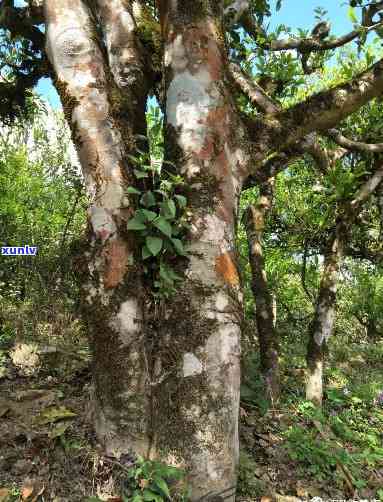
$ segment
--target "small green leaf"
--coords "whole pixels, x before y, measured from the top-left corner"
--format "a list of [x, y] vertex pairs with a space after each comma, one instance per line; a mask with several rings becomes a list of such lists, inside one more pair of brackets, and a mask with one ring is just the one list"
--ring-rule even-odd
[[173, 284], [174, 282], [169, 272], [169, 268], [163, 264], [160, 267], [160, 276], [163, 280], [169, 284]]
[[159, 216], [153, 221], [153, 225], [157, 228], [164, 234], [169, 237], [171, 237], [172, 233], [172, 228], [168, 221], [163, 217]]
[[358, 24], [358, 19], [356, 15], [355, 10], [354, 8], [350, 6], [348, 9], [348, 16], [351, 21], [352, 22], [356, 24], [357, 22]]
[[154, 212], [149, 210], [141, 209], [139, 210], [137, 210], [135, 214], [143, 221], [141, 222], [152, 222], [158, 215]]
[[181, 208], [185, 207], [187, 204], [187, 198], [182, 195], [175, 195], [176, 200], [177, 198], [178, 203]]
[[149, 236], [147, 237], [146, 238], [146, 245], [148, 249], [153, 256], [157, 256], [160, 251], [161, 251], [163, 244], [163, 239], [157, 237]]
[[148, 191], [143, 194], [140, 200], [141, 203], [146, 207], [151, 207], [155, 205], [156, 205], [156, 200], [154, 194], [150, 191]]
[[147, 228], [146, 227], [145, 223], [143, 223], [141, 218], [138, 217], [140, 216], [135, 216], [129, 220], [127, 224], [127, 229], [130, 230], [137, 231], [144, 230]]
[[185, 251], [183, 244], [181, 240], [176, 238], [172, 238], [171, 240], [177, 253], [180, 255], [184, 255], [186, 254]]
[[161, 214], [167, 219], [174, 219], [176, 214], [176, 207], [174, 201], [171, 199], [166, 199], [161, 205]]
[[141, 171], [136, 169], [135, 168], [134, 173], [137, 179], [146, 178], [149, 176], [147, 172], [143, 171]]
[[133, 162], [135, 164], [140, 164], [140, 162], [139, 158], [129, 154], [127, 156], [131, 162]]
[[131, 194], [140, 195], [141, 193], [140, 191], [135, 188], [131, 186], [126, 189], [126, 193]]
[[154, 477], [153, 481], [157, 486], [164, 494], [166, 496], [170, 499], [171, 495], [167, 484], [165, 480], [160, 477], [156, 476], [158, 477]]
[[144, 260], [152, 256], [152, 254], [149, 250], [145, 244], [142, 248], [142, 256], [143, 260]]
[[148, 489], [145, 489], [143, 492], [143, 500], [146, 501], [163, 502], [163, 498], [159, 495]]

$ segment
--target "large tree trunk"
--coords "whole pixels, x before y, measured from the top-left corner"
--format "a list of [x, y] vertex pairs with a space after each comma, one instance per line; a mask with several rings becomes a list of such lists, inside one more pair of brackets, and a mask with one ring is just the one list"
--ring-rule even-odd
[[[149, 447], [148, 423], [142, 418], [150, 415], [150, 394], [147, 387], [147, 369], [145, 365], [144, 302], [140, 265], [134, 261], [135, 243], [127, 234], [126, 224], [132, 213], [131, 203], [126, 194], [126, 188], [133, 182], [127, 155], [135, 146], [135, 134], [145, 132], [144, 112], [148, 87], [133, 35], [135, 26], [132, 16], [122, 0], [106, 1], [100, 0], [99, 5], [104, 27], [109, 63], [101, 50], [94, 15], [81, 0], [47, 0], [45, 4], [45, 16], [47, 24], [47, 52], [56, 74], [55, 85], [60, 95], [78, 152], [90, 201], [88, 213], [89, 231], [89, 245], [83, 255], [84, 266], [79, 268], [83, 273], [84, 315], [88, 325], [93, 358], [95, 421], [97, 435], [109, 453], [117, 455], [127, 451], [146, 455]], [[125, 88], [120, 63], [124, 66], [126, 79], [130, 79], [130, 86]]]
[[166, 314], [162, 322], [156, 366], [169, 376], [155, 388], [154, 399], [155, 445], [162, 452], [172, 452], [191, 467], [189, 479], [193, 489], [192, 500], [227, 490], [225, 500], [234, 501], [238, 458], [238, 424], [240, 369], [240, 328], [242, 312], [242, 299], [234, 249], [236, 218], [242, 180], [239, 169], [243, 167], [244, 156], [237, 135], [243, 129], [237, 120], [229, 90], [224, 83], [225, 55], [222, 30], [216, 3], [206, 1], [186, 6], [184, 2], [170, 2], [162, 14], [161, 23], [165, 41], [166, 133], [168, 156], [177, 166], [187, 182], [191, 221], [189, 240], [189, 258], [185, 272], [186, 279], [180, 286], [175, 298], [165, 306]]
[[323, 395], [323, 380], [324, 356], [327, 342], [333, 332], [335, 318], [336, 296], [337, 292], [339, 267], [342, 259], [345, 235], [343, 235], [344, 229], [342, 224], [338, 223], [324, 257], [323, 268], [319, 290], [313, 322], [310, 326], [309, 333], [309, 340], [307, 354], [307, 367], [306, 398], [319, 405], [322, 403]]
[[279, 385], [278, 341], [275, 327], [276, 305], [272, 294], [269, 289], [265, 268], [262, 245], [263, 232], [267, 215], [271, 208], [273, 193], [273, 179], [261, 185], [259, 201], [256, 206], [249, 206], [245, 215], [244, 221], [249, 245], [249, 259], [252, 275], [251, 285], [256, 304], [256, 319], [260, 350], [261, 369], [265, 385], [266, 395], [273, 405], [278, 399], [280, 390]]
[[[160, 305], [153, 314], [153, 297], [144, 280], [137, 245], [125, 226], [135, 210], [125, 188], [135, 183], [128, 155], [135, 147], [135, 134], [145, 132], [145, 102], [148, 90], [145, 65], [136, 35], [136, 28], [130, 5], [126, 0], [97, 0], [91, 13], [82, 0], [46, 0], [45, 7], [47, 30], [47, 51], [57, 76], [56, 82], [78, 151], [90, 198], [89, 219], [90, 245], [82, 271], [84, 283], [84, 313], [88, 324], [93, 355], [95, 422], [97, 436], [109, 453], [117, 455], [124, 453], [154, 457], [186, 467], [193, 499], [225, 491], [226, 500], [234, 501], [238, 458], [238, 413], [239, 409], [241, 294], [234, 249], [236, 216], [242, 181], [247, 174], [247, 155], [243, 152], [244, 130], [238, 121], [224, 77], [226, 61], [222, 30], [215, 3], [204, 2], [197, 8], [174, 2], [161, 2], [161, 21], [165, 47], [165, 67], [167, 156], [186, 180], [191, 224], [188, 259], [178, 263], [186, 276], [175, 295]], [[106, 54], [101, 49], [100, 34], [96, 32], [97, 18], [103, 28]]]

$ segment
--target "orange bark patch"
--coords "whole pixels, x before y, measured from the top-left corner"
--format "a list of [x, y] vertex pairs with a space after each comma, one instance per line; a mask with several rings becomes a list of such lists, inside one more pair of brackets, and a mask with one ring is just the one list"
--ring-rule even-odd
[[229, 111], [227, 106], [223, 106], [210, 110], [207, 119], [207, 125], [211, 127], [216, 133], [222, 143], [228, 138], [229, 132], [229, 125], [228, 123]]
[[206, 56], [208, 64], [208, 70], [211, 76], [214, 81], [219, 81], [222, 77], [222, 67], [223, 69], [222, 55], [219, 50], [217, 46], [215, 41], [209, 41]]
[[106, 289], [114, 288], [121, 282], [127, 270], [128, 258], [128, 250], [126, 244], [119, 240], [114, 240], [109, 243], [104, 250], [105, 261], [104, 284]]
[[223, 278], [224, 282], [232, 286], [239, 285], [239, 277], [237, 269], [233, 259], [233, 254], [229, 252], [226, 252], [216, 258], [215, 263], [215, 268], [218, 275]]

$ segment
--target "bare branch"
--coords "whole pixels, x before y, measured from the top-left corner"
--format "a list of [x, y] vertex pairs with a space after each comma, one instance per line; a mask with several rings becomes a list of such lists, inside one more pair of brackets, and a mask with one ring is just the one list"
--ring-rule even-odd
[[237, 63], [229, 63], [229, 70], [230, 76], [239, 89], [248, 96], [252, 104], [258, 108], [263, 112], [271, 115], [279, 112], [280, 108], [265, 92], [257, 83], [249, 78], [243, 71]]
[[332, 164], [332, 160], [327, 149], [321, 146], [315, 133], [311, 133], [302, 140], [300, 144], [303, 151], [307, 153], [311, 156], [318, 166], [319, 170], [322, 174], [326, 174], [328, 171], [329, 165]]
[[353, 211], [357, 211], [361, 204], [363, 204], [368, 198], [376, 189], [383, 180], [383, 165], [380, 166], [371, 177], [362, 186], [357, 193], [353, 200], [351, 201], [350, 206]]
[[336, 129], [329, 129], [325, 134], [335, 141], [338, 145], [347, 149], [351, 151], [365, 152], [370, 153], [379, 153], [383, 152], [383, 143], [371, 144], [361, 142], [357, 141], [351, 140], [344, 136], [341, 132]]
[[301, 276], [301, 281], [302, 287], [306, 295], [310, 302], [314, 305], [314, 298], [312, 294], [309, 290], [307, 286], [306, 277], [307, 273], [307, 269], [308, 247], [308, 243], [306, 239], [304, 242], [304, 250], [302, 259]]
[[[370, 18], [365, 18], [361, 27], [350, 32], [342, 36], [333, 38], [329, 40], [323, 40], [322, 34], [317, 35], [314, 28], [311, 37], [301, 38], [290, 37], [282, 40], [275, 40], [267, 41], [267, 35], [263, 29], [255, 20], [247, 10], [240, 19], [242, 25], [247, 32], [257, 43], [262, 48], [271, 51], [279, 51], [295, 49], [302, 53], [323, 51], [338, 48], [348, 43], [357, 38], [363, 33], [368, 33], [377, 29], [383, 26], [383, 22], [372, 23], [372, 18], [377, 12], [383, 8], [382, 4]], [[266, 41], [260, 42], [260, 38]]]

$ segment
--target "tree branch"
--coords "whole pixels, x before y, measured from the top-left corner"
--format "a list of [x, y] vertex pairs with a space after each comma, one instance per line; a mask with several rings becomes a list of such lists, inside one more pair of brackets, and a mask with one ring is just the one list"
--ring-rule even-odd
[[238, 22], [238, 21], [245, 11], [246, 12], [249, 8], [249, 0], [232, 0], [232, 3], [227, 6], [224, 10], [224, 16], [229, 19], [229, 25], [233, 25]]
[[[319, 51], [323, 51], [338, 48], [350, 42], [355, 39], [363, 33], [368, 33], [383, 26], [383, 22], [373, 23], [372, 19], [383, 7], [383, 2], [379, 2], [379, 7], [375, 3], [372, 7], [371, 15], [365, 15], [361, 27], [339, 37], [335, 37], [328, 40], [322, 40], [328, 36], [329, 28], [323, 33], [316, 33], [315, 27], [311, 37], [299, 38], [291, 37], [281, 40], [275, 40], [267, 41], [268, 37], [265, 31], [256, 21], [249, 11], [245, 11], [240, 18], [240, 23], [247, 32], [257, 43], [263, 49], [273, 51], [278, 51], [295, 49], [299, 52], [304, 53]], [[266, 41], [259, 42], [260, 38]]]
[[239, 89], [248, 96], [252, 104], [258, 108], [263, 112], [271, 115], [279, 112], [280, 108], [266, 93], [262, 88], [262, 87], [248, 77], [238, 64], [232, 62], [228, 66], [230, 78]]
[[[265, 133], [269, 135], [273, 145], [284, 149], [304, 136], [314, 131], [327, 131], [374, 98], [381, 96], [383, 89], [383, 58], [370, 68], [348, 82], [339, 85], [329, 90], [321, 92], [310, 97], [306, 100], [276, 115], [274, 122]], [[259, 128], [256, 128], [259, 134]]]
[[362, 186], [357, 193], [352, 201], [351, 200], [350, 206], [353, 211], [357, 211], [361, 204], [363, 204], [367, 199], [376, 189], [383, 180], [383, 163], [375, 172]]
[[336, 143], [340, 146], [345, 148], [351, 151], [365, 152], [370, 153], [379, 153], [383, 152], [383, 143], [370, 144], [357, 141], [351, 140], [344, 136], [341, 132], [336, 129], [329, 129], [325, 134], [329, 137]]

